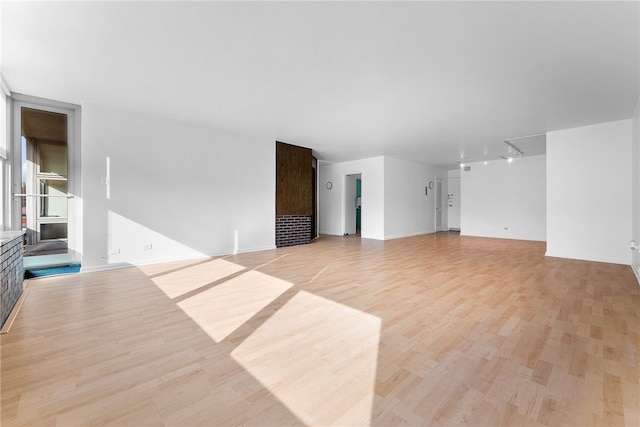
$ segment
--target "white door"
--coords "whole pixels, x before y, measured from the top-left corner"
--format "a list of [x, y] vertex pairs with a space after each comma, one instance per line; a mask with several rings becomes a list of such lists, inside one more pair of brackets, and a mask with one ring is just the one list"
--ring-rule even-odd
[[448, 203], [448, 226], [449, 230], [460, 231], [460, 217], [461, 213], [460, 200], [460, 177], [450, 177], [449, 180]]
[[436, 232], [444, 231], [444, 213], [443, 208], [444, 204], [443, 197], [444, 196], [443, 189], [443, 180], [440, 178], [436, 178], [436, 191], [435, 198], [436, 196], [435, 205], [436, 213], [435, 211], [436, 227]]

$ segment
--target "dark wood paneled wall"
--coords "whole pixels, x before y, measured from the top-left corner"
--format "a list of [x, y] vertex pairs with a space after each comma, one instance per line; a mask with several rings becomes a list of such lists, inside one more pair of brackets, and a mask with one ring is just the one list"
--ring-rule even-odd
[[280, 142], [276, 142], [276, 215], [313, 215], [313, 185], [312, 150], [307, 148], [300, 147]]

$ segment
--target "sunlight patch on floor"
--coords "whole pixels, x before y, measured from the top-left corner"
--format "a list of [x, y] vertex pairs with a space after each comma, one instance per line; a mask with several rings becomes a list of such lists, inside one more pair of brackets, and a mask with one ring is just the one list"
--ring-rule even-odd
[[211, 257], [201, 257], [203, 258], [173, 261], [157, 264], [159, 263], [146, 264], [137, 266], [138, 269], [148, 277], [153, 278], [179, 270], [189, 268], [201, 263], [216, 259]]
[[244, 269], [242, 266], [222, 259], [216, 259], [183, 268], [152, 278], [153, 282], [170, 298], [175, 298], [215, 282], [223, 279]]
[[208, 334], [217, 342], [221, 341], [286, 291], [293, 286], [291, 283], [254, 270], [251, 270], [179, 302], [178, 306], [188, 315]]
[[232, 357], [266, 387], [304, 423], [314, 425], [369, 425], [374, 398], [375, 379], [381, 323], [380, 318], [304, 291], [300, 291], [232, 352]]

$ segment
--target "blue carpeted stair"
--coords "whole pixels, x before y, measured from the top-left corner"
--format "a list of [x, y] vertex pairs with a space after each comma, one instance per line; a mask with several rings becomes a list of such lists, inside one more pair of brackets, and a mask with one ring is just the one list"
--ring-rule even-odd
[[53, 266], [49, 267], [29, 268], [25, 270], [24, 278], [26, 279], [59, 275], [78, 273], [80, 270], [81, 264], [66, 264], [68, 265]]

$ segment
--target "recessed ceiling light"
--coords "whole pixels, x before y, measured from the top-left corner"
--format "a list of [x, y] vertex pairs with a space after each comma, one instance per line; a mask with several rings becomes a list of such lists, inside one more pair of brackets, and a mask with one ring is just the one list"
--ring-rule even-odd
[[512, 162], [513, 160], [512, 156], [511, 158], [510, 156], [507, 160], [508, 162]]

